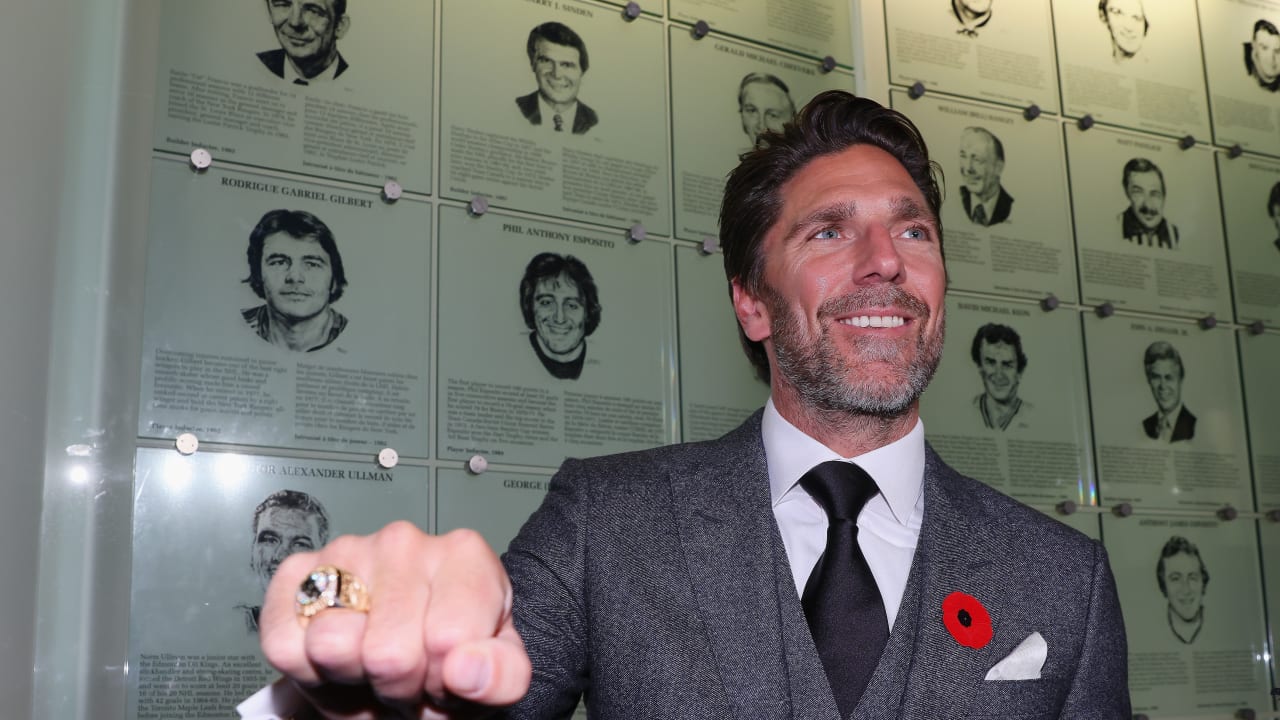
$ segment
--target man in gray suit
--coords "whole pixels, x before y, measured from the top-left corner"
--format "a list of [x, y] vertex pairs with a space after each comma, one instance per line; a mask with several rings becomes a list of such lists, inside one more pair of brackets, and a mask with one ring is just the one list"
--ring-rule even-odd
[[[871, 101], [834, 90], [817, 96], [781, 134], [767, 133], [727, 180], [720, 241], [741, 336], [755, 368], [772, 382], [767, 406], [720, 440], [563, 464], [546, 496], [500, 564], [478, 536], [465, 530], [433, 538], [402, 522], [370, 536], [340, 538], [316, 554], [293, 554], [277, 571], [264, 606], [262, 640], [266, 658], [289, 678], [251, 701], [305, 699], [333, 718], [370, 717], [385, 704], [406, 706], [413, 717], [474, 717], [479, 705], [507, 705], [506, 718], [567, 717], [582, 697], [592, 720], [616, 718], [1128, 718], [1125, 639], [1112, 577], [1102, 545], [948, 468], [925, 444], [917, 403], [942, 353], [945, 276], [938, 220], [941, 195], [919, 134], [906, 118]], [[323, 609], [304, 624], [294, 614], [299, 584], [317, 564], [334, 565], [362, 578], [372, 595], [371, 610]], [[810, 598], [854, 577], [853, 593], [866, 603], [831, 616]], [[839, 508], [839, 496], [856, 487], [860, 509]]]

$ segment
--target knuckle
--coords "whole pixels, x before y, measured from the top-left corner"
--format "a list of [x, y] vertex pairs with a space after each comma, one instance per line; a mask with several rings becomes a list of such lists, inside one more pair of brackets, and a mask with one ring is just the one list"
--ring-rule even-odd
[[492, 551], [484, 537], [477, 531], [467, 528], [459, 528], [440, 537], [446, 544], [446, 548], [451, 552], [455, 552], [473, 554], [477, 553], [486, 554], [492, 554]]
[[413, 523], [403, 520], [397, 520], [385, 526], [375, 534], [376, 540], [380, 546], [398, 547], [410, 547], [421, 542], [426, 535]]
[[420, 653], [403, 643], [366, 642], [363, 651], [364, 669], [370, 680], [376, 687], [415, 685], [417, 676], [421, 675], [425, 666], [425, 660]]
[[337, 667], [349, 665], [352, 660], [360, 657], [360, 639], [358, 635], [336, 629], [331, 625], [322, 627], [320, 623], [313, 622], [306, 635], [305, 644], [308, 657], [318, 665], [329, 667]]

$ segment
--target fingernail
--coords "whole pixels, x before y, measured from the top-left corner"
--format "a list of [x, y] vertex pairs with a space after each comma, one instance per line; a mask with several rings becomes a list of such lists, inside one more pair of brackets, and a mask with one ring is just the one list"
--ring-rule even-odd
[[454, 692], [462, 695], [466, 695], [478, 692], [487, 687], [491, 678], [491, 664], [487, 654], [473, 651], [463, 653], [456, 666], [454, 680]]

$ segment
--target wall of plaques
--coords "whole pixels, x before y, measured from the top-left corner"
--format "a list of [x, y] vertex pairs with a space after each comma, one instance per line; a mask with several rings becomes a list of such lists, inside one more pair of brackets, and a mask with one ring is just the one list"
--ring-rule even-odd
[[1280, 460], [1274, 457], [1280, 425], [1271, 370], [1280, 359], [1280, 67], [1280, 2], [1265, 0], [1037, 0], [1015, 3], [980, 0], [881, 0], [859, 4], [868, 54], [861, 58], [868, 88], [917, 121], [945, 176], [944, 222], [950, 285], [947, 350], [921, 406], [931, 442], [944, 458], [964, 471], [1102, 539], [1112, 558], [1129, 637], [1131, 695], [1135, 712], [1154, 718], [1280, 717], [1270, 690], [1280, 684], [1274, 659], [1280, 570]]
[[[943, 217], [950, 281], [948, 350], [921, 407], [933, 446], [954, 466], [1103, 541], [1111, 554], [1128, 623], [1134, 710], [1154, 718], [1274, 716], [1276, 613], [1280, 611], [1280, 397], [1270, 374], [1280, 358], [1280, 0], [815, 0], [412, 0], [237, 3], [161, 0], [134, 503], [129, 718], [217, 718], [269, 676], [256, 648], [256, 599], [283, 556], [403, 518], [432, 531], [474, 527], [500, 552], [540, 500], [562, 459], [720, 436], [758, 408], [769, 394], [741, 353], [715, 238], [724, 177], [761, 130], [778, 127], [814, 94], [833, 87], [862, 92], [900, 109], [918, 123], [946, 177]], [[198, 597], [227, 597], [217, 608], [159, 591], [179, 566]]]

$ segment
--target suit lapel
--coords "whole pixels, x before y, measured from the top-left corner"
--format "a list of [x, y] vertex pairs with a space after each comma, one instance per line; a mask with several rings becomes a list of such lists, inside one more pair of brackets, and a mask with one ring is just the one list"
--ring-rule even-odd
[[[948, 716], [968, 706], [974, 693], [980, 688], [988, 670], [1026, 638], [1026, 628], [1016, 621], [1025, 613], [1010, 604], [1017, 601], [1004, 596], [1008, 586], [1005, 563], [996, 559], [1009, 556], [1009, 548], [998, 547], [984, 527], [1001, 519], [989, 517], [987, 510], [963, 492], [966, 481], [944, 464], [930, 448], [926, 450], [925, 515], [915, 563], [921, 574], [919, 614], [902, 718], [932, 718]], [[976, 649], [962, 646], [943, 625], [942, 600], [955, 591], [974, 596], [989, 612], [994, 633], [986, 647]]]
[[[767, 475], [758, 414], [704, 454], [692, 469], [670, 476], [678, 531], [687, 562], [695, 599], [708, 632], [708, 641], [729, 698], [740, 718], [791, 718], [793, 698], [785, 646], [795, 634], [794, 623], [783, 622], [778, 561], [782, 545], [771, 510]], [[806, 717], [825, 717], [814, 713], [811, 698], [796, 697], [795, 709]], [[817, 667], [821, 686], [835, 709], [819, 663]], [[816, 664], [817, 657], [809, 638], [809, 652]]]

